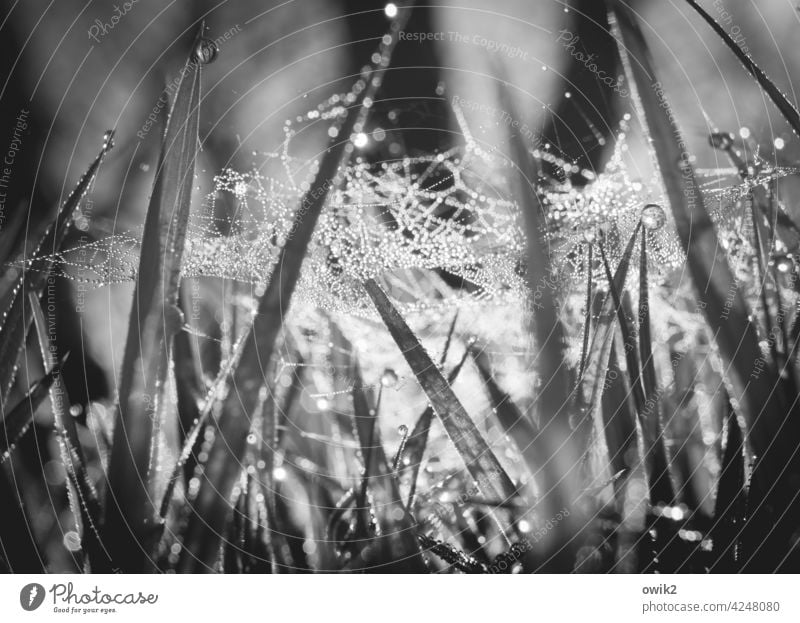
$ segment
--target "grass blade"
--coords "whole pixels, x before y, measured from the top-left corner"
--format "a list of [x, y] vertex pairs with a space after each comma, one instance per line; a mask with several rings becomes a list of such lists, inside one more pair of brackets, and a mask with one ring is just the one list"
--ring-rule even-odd
[[[0, 328], [0, 407], [6, 402], [13, 383], [20, 354], [24, 346], [33, 318], [32, 314], [30, 292], [39, 297], [52, 270], [52, 261], [45, 261], [42, 266], [37, 266], [37, 270], [24, 270], [15, 287], [10, 306], [3, 315]], [[108, 131], [104, 138], [104, 143], [99, 153], [66, 200], [34, 252], [33, 257], [41, 255], [49, 256], [59, 251], [72, 221], [72, 215], [94, 179], [105, 156], [113, 147], [113, 131]]]
[[[0, 230], [0, 274], [4, 274], [8, 267], [6, 263], [12, 260], [21, 253], [25, 238], [23, 231], [28, 214], [25, 210], [21, 209], [13, 210], [8, 219], [8, 220]], [[5, 294], [0, 291], [0, 295]]]
[[582, 346], [578, 375], [579, 384], [583, 378], [586, 367], [591, 329], [593, 292], [593, 246], [590, 242], [587, 246], [587, 254], [585, 262], [585, 268], [587, 276], [586, 294], [585, 301], [585, 318], [584, 322]]
[[[635, 17], [621, 2], [611, 2], [613, 31], [618, 43], [635, 104], [649, 134], [690, 272], [707, 322], [713, 334], [733, 390], [732, 399], [741, 409], [748, 427], [748, 443], [759, 460], [753, 473], [751, 495], [762, 517], [751, 525], [761, 524], [761, 528], [752, 533], [754, 551], [758, 552], [753, 564], [774, 570], [770, 557], [781, 556], [800, 511], [800, 504], [791, 502], [800, 482], [800, 462], [794, 445], [800, 434], [800, 417], [789, 378], [783, 380], [774, 362], [765, 360], [746, 300], [731, 271], [707, 211], [678, 126], [653, 70], [648, 48]], [[769, 534], [769, 543], [763, 543], [764, 534]], [[770, 529], [778, 521], [779, 527]]]
[[688, 4], [696, 11], [725, 43], [767, 94], [786, 119], [798, 137], [800, 137], [800, 115], [797, 110], [786, 97], [747, 53], [732, 38], [695, 0], [687, 0]]
[[[174, 336], [173, 357], [176, 390], [177, 406], [179, 421], [179, 444], [182, 445], [193, 426], [200, 416], [200, 400], [204, 397], [206, 390], [202, 375], [202, 366], [195, 342], [191, 339], [189, 331], [181, 330]], [[187, 300], [186, 290], [182, 287], [179, 302], [182, 313], [186, 318]], [[186, 475], [187, 482], [190, 471]]]
[[48, 395], [49, 391], [55, 380], [60, 374], [60, 365], [53, 368], [30, 387], [27, 393], [5, 416], [0, 423], [0, 465], [6, 461], [22, 437], [26, 433], [33, 421], [33, 414]]
[[[539, 163], [533, 158], [525, 138], [508, 123], [509, 156], [514, 168], [511, 189], [523, 215], [526, 234], [526, 279], [531, 292], [533, 308], [532, 335], [536, 350], [534, 366], [537, 377], [536, 401], [534, 406], [539, 426], [540, 447], [549, 449], [549, 456], [541, 458], [539, 473], [541, 490], [548, 492], [540, 502], [544, 516], [553, 516], [562, 509], [570, 507], [582, 487], [581, 457], [585, 454], [586, 444], [582, 436], [573, 434], [570, 413], [575, 407], [576, 386], [573, 372], [567, 361], [566, 333], [560, 318], [554, 276], [558, 274], [551, 261], [548, 242], [545, 236], [547, 226], [543, 201], [537, 187], [540, 171]], [[559, 523], [548, 538], [546, 546], [553, 548], [545, 557], [552, 568], [571, 564], [573, 536], [581, 528], [577, 513], [572, 513], [567, 521]], [[499, 89], [501, 108], [520, 124], [523, 118], [516, 109], [508, 91], [509, 83], [504, 80]]]
[[[406, 470], [411, 469], [409, 480], [409, 493], [406, 506], [409, 510], [413, 508], [413, 504], [416, 491], [417, 482], [429, 436], [430, 429], [434, 416], [434, 410], [429, 405], [418, 419], [406, 442], [404, 450], [405, 461], [401, 462], [399, 473], [401, 477]], [[447, 378], [448, 385], [452, 386], [459, 374], [468, 355], [468, 351], [466, 351], [458, 364], [452, 369]], [[442, 361], [446, 360], [447, 347], [442, 357]]]
[[495, 414], [502, 429], [514, 442], [522, 454], [531, 473], [536, 473], [537, 459], [537, 447], [538, 431], [533, 423], [519, 410], [510, 397], [497, 383], [492, 375], [486, 355], [472, 346], [469, 351], [473, 358], [486, 388]]
[[644, 445], [644, 459], [650, 491], [650, 503], [654, 506], [658, 503], [671, 504], [674, 498], [674, 492], [669, 476], [669, 468], [663, 436], [660, 432], [658, 420], [657, 400], [653, 400], [646, 396], [638, 351], [638, 339], [628, 313], [629, 304], [625, 305], [623, 300], [614, 283], [602, 243], [600, 247], [602, 259], [608, 279], [610, 291], [617, 311], [617, 317], [622, 335], [627, 367], [627, 372], [634, 404], [642, 432]]
[[669, 469], [669, 460], [660, 417], [660, 401], [661, 393], [657, 385], [655, 366], [652, 350], [651, 325], [650, 320], [647, 248], [647, 230], [643, 227], [641, 232], [640, 275], [638, 326], [639, 332], [639, 347], [642, 384], [646, 401], [645, 409], [649, 411], [643, 420], [649, 429], [645, 437], [648, 444], [647, 450], [653, 454], [651, 464], [653, 484], [651, 488], [656, 494], [656, 500], [662, 500], [666, 503], [673, 502], [675, 496]]
[[[606, 373], [609, 368], [609, 358], [613, 342], [614, 330], [617, 318], [617, 309], [610, 291], [602, 301], [598, 315], [599, 319], [587, 356], [586, 369], [596, 370], [594, 377], [591, 381], [591, 389], [588, 393], [584, 385], [589, 383], [589, 379], [580, 379], [582, 384], [579, 394], [579, 400], [584, 401], [585, 415], [591, 414], [593, 409], [601, 400]], [[628, 274], [638, 232], [638, 227], [630, 237], [611, 282], [619, 293], [624, 289]], [[589, 393], [589, 399], [585, 397]]]
[[[629, 474], [635, 465], [635, 461], [631, 461], [628, 453], [636, 448], [636, 438], [635, 412], [631, 407], [629, 393], [624, 382], [623, 374], [618, 361], [616, 345], [612, 342], [601, 400], [602, 419], [604, 427], [604, 435], [609, 456], [610, 470], [612, 474]], [[614, 483], [615, 496], [620, 509], [622, 508], [624, 489], [624, 479], [617, 479]]]
[[[49, 390], [52, 411], [64, 469], [69, 478], [68, 492], [73, 512], [76, 518], [80, 517], [82, 530], [82, 547], [88, 558], [90, 570], [94, 572], [109, 572], [112, 568], [110, 556], [102, 543], [98, 528], [101, 515], [101, 507], [95, 487], [88, 474], [86, 467], [86, 459], [79, 438], [75, 420], [69, 412], [68, 396], [65, 384], [59, 372]], [[52, 314], [46, 321], [41, 303], [36, 295], [29, 293], [37, 335], [45, 370], [49, 373], [60, 367], [55, 355], [55, 345], [52, 341], [55, 319]], [[55, 309], [55, 303], [48, 296], [47, 309]], [[47, 334], [50, 326], [51, 333]]]
[[714, 547], [715, 560], [712, 568], [716, 571], [729, 573], [738, 571], [740, 554], [738, 541], [745, 521], [746, 505], [746, 489], [744, 451], [744, 442], [735, 411], [731, 407], [727, 400], [724, 405], [725, 411], [726, 441], [719, 478], [714, 513], [715, 522], [711, 530]]
[[405, 321], [375, 280], [370, 279], [365, 282], [364, 287], [400, 350], [414, 373], [451, 440], [455, 446], [482, 495], [487, 498], [505, 500], [516, 496], [516, 488], [442, 374]]
[[[201, 65], [194, 59], [194, 48], [182, 70], [176, 94], [166, 123], [158, 165], [144, 227], [140, 260], [120, 377], [119, 396], [108, 475], [108, 491], [105, 522], [105, 540], [110, 544], [114, 558], [124, 572], [140, 572], [154, 567], [149, 555], [157, 529], [153, 472], [157, 458], [159, 423], [163, 410], [169, 358], [173, 337], [183, 324], [178, 302], [180, 271], [190, 207], [198, 141]], [[199, 42], [202, 25], [195, 44]]]
[[[373, 508], [380, 532], [361, 552], [360, 557], [367, 568], [380, 565], [381, 571], [414, 573], [425, 572], [425, 566], [420, 553], [413, 522], [402, 501], [397, 481], [388, 464], [381, 441], [377, 422], [378, 410], [370, 408], [364, 388], [359, 365], [356, 360], [351, 369], [353, 383], [352, 394], [357, 435], [361, 445], [361, 452], [364, 459], [364, 481], [372, 493]], [[358, 496], [356, 504], [365, 505], [364, 496]], [[367, 535], [356, 535], [362, 538]], [[355, 511], [360, 514], [360, 508]]]

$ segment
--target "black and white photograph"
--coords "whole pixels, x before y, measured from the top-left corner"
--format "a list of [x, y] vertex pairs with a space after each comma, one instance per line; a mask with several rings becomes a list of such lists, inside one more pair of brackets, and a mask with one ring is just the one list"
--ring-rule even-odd
[[[593, 616], [596, 620], [798, 620], [800, 600], [783, 578], [800, 572], [800, 9], [794, 0], [402, 0], [3, 0], [0, 15], [0, 521], [1, 618], [12, 621], [187, 616], [196, 621], [306, 614], [337, 621], [372, 615], [411, 621], [430, 604], [430, 616], [487, 617]], [[443, 578], [422, 583], [421, 576], [489, 575], [495, 579]], [[452, 607], [453, 593], [474, 596]]]

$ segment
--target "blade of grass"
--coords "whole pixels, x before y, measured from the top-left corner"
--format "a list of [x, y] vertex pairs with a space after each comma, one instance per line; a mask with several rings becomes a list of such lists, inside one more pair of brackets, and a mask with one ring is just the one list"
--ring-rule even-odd
[[[354, 361], [351, 371], [353, 380], [352, 394], [357, 434], [361, 445], [361, 453], [364, 460], [364, 482], [372, 494], [373, 509], [381, 533], [366, 545], [360, 556], [369, 567], [380, 563], [382, 571], [420, 573], [426, 570], [416, 538], [414, 523], [403, 504], [397, 482], [387, 462], [378, 427], [378, 409], [370, 409], [358, 362]], [[365, 505], [365, 496], [359, 496], [356, 504]]]
[[[430, 429], [434, 416], [434, 409], [428, 405], [418, 419], [405, 445], [405, 460], [402, 465], [399, 474], [401, 478], [405, 470], [412, 470], [409, 479], [409, 492], [406, 506], [409, 510], [413, 508], [413, 504], [416, 491], [417, 482], [429, 436]], [[462, 358], [456, 366], [452, 369], [447, 378], [448, 385], [452, 386], [459, 374], [468, 355], [466, 349]], [[446, 358], [446, 351], [442, 358], [443, 362]]]
[[[714, 524], [710, 530], [713, 540], [715, 560], [711, 568], [718, 572], [731, 573], [739, 571], [739, 538], [745, 521], [746, 505], [746, 489], [744, 453], [744, 442], [735, 411], [731, 407], [727, 399], [724, 404], [725, 414], [726, 442], [718, 482], [714, 513]], [[722, 392], [726, 394], [723, 387]]]
[[[585, 405], [585, 415], [591, 414], [594, 407], [600, 402], [605, 375], [608, 368], [609, 357], [612, 345], [618, 310], [615, 306], [613, 297], [609, 291], [604, 298], [600, 307], [598, 323], [587, 355], [587, 368], [596, 371], [592, 383], [588, 401]], [[612, 282], [619, 293], [624, 289], [638, 233], [638, 226], [631, 235], [615, 272]], [[586, 389], [582, 387], [579, 396], [580, 400], [585, 401]], [[583, 383], [588, 383], [584, 378]]]
[[640, 414], [644, 411], [645, 397], [637, 345], [638, 339], [630, 319], [623, 306], [621, 292], [616, 288], [608, 261], [605, 253], [604, 246], [600, 244], [601, 257], [609, 285], [609, 289], [615, 308], [618, 322], [622, 336], [629, 380], [636, 410]]
[[[92, 572], [110, 572], [113, 567], [110, 556], [103, 544], [98, 529], [101, 512], [101, 507], [97, 493], [86, 469], [86, 461], [80, 441], [75, 420], [69, 412], [68, 396], [65, 384], [59, 372], [49, 389], [51, 406], [64, 469], [69, 479], [68, 492], [73, 512], [76, 518], [80, 517], [82, 526], [81, 542]], [[54, 335], [55, 319], [52, 312], [46, 321], [43, 309], [38, 297], [34, 293], [29, 293], [39, 345], [46, 373], [60, 367], [56, 355], [56, 347], [53, 341]], [[52, 298], [48, 287], [47, 300], [47, 310], [55, 309], [55, 302]]]
[[[602, 419], [606, 444], [608, 450], [611, 473], [616, 474], [620, 473], [629, 474], [635, 465], [635, 461], [630, 460], [628, 453], [636, 448], [636, 420], [635, 412], [631, 407], [629, 393], [624, 382], [623, 373], [619, 365], [616, 349], [616, 345], [612, 342], [601, 400]], [[618, 507], [621, 511], [624, 501], [624, 486], [625, 479], [614, 481], [614, 489]]]
[[445, 542], [431, 538], [425, 535], [420, 535], [419, 540], [421, 545], [428, 551], [432, 552], [445, 562], [458, 570], [468, 574], [482, 573], [486, 573], [486, 567], [478, 561], [464, 552]]
[[23, 251], [22, 246], [26, 237], [23, 233], [23, 229], [28, 215], [27, 211], [23, 209], [17, 209], [12, 211], [7, 221], [0, 229], [0, 274], [5, 274], [9, 267], [5, 264], [12, 260]]
[[769, 78], [750, 56], [724, 29], [721, 25], [714, 20], [695, 0], [686, 0], [689, 5], [701, 16], [724, 42], [767, 94], [786, 119], [798, 137], [800, 137], [800, 114], [787, 98]]
[[104, 536], [120, 569], [125, 572], [140, 572], [154, 569], [154, 562], [150, 554], [158, 529], [154, 476], [159, 440], [159, 423], [163, 413], [172, 339], [184, 324], [177, 300], [181, 265], [190, 208], [198, 141], [201, 67], [193, 55], [202, 33], [202, 24], [189, 57], [182, 69], [176, 95], [168, 116], [143, 232], [142, 245], [121, 372], [111, 456], [109, 462]]
[[638, 326], [639, 332], [639, 348], [643, 389], [646, 401], [645, 406], [650, 412], [645, 418], [649, 431], [646, 438], [652, 445], [652, 464], [654, 484], [651, 489], [658, 494], [656, 499], [669, 503], [674, 501], [674, 488], [671, 481], [669, 466], [670, 462], [665, 443], [660, 413], [660, 402], [661, 392], [658, 387], [652, 349], [651, 326], [649, 304], [648, 268], [647, 247], [647, 230], [643, 227], [641, 231], [640, 276]]
[[531, 473], [536, 473], [537, 463], [537, 446], [538, 432], [535, 425], [523, 414], [505, 391], [496, 382], [491, 372], [487, 356], [473, 346], [469, 350], [487, 390], [493, 410], [504, 433], [512, 439], [524, 458]]
[[[786, 211], [785, 207], [772, 197], [772, 191], [768, 195], [766, 190], [762, 185], [750, 187], [750, 193], [754, 199], [754, 205], [769, 224], [769, 234], [767, 239], [774, 243], [776, 236], [786, 247], [788, 251], [794, 253], [800, 243], [800, 229]], [[713, 132], [708, 139], [711, 146], [724, 152], [733, 166], [737, 168], [740, 178], [747, 183], [753, 176], [755, 172], [754, 167], [749, 167], [740, 154], [735, 148], [733, 135], [722, 132]], [[797, 289], [800, 285], [795, 283], [793, 287]]]
[[[785, 552], [792, 525], [800, 514], [800, 505], [792, 501], [800, 483], [800, 472], [794, 439], [800, 437], [800, 419], [795, 398], [773, 362], [765, 360], [760, 348], [757, 331], [750, 319], [750, 310], [728, 264], [707, 210], [676, 121], [654, 72], [645, 40], [633, 13], [619, 2], [613, 1], [611, 20], [638, 113], [650, 138], [691, 276], [724, 364], [724, 370], [733, 391], [732, 398], [742, 411], [748, 428], [748, 442], [758, 461], [754, 470], [750, 495], [762, 516], [751, 525], [761, 527], [752, 532], [753, 566], [775, 569], [769, 559]], [[769, 544], [762, 542], [765, 534], [769, 535]], [[777, 521], [781, 524], [777, 529], [770, 529]]]
[[[183, 445], [184, 441], [194, 425], [200, 418], [200, 400], [204, 397], [206, 390], [202, 377], [202, 367], [198, 351], [188, 331], [184, 329], [177, 332], [174, 338], [173, 357], [177, 404], [177, 408], [179, 419], [179, 445]], [[179, 303], [184, 319], [188, 308], [186, 289], [181, 285]], [[192, 465], [187, 465], [184, 476], [187, 483], [190, 477]]]
[[505, 500], [517, 496], [514, 485], [437, 366], [432, 360], [403, 318], [377, 283], [369, 278], [364, 284], [365, 289], [428, 398], [434, 411], [439, 418], [481, 493], [488, 498]]
[[672, 504], [674, 497], [674, 493], [669, 476], [669, 468], [663, 436], [659, 433], [658, 412], [653, 406], [658, 404], [646, 397], [638, 352], [637, 337], [622, 298], [614, 283], [602, 243], [600, 249], [603, 263], [609, 283], [610, 292], [617, 310], [617, 319], [622, 335], [626, 361], [628, 380], [644, 441], [644, 458], [650, 493], [650, 502], [654, 507], [657, 503]]
[[587, 275], [587, 279], [585, 303], [585, 315], [582, 346], [578, 376], [578, 384], [582, 381], [586, 367], [591, 329], [593, 286], [593, 246], [590, 242], [587, 246], [587, 256], [585, 262], [585, 268]]
[[[401, 460], [397, 478], [402, 479], [403, 474], [410, 469], [409, 492], [406, 508], [412, 510], [417, 481], [428, 439], [431, 424], [434, 416], [433, 410], [429, 405], [417, 420], [411, 432], [406, 441], [404, 448], [405, 460]], [[450, 349], [458, 317], [458, 312], [456, 312], [450, 326], [439, 363], [441, 367], [445, 365]], [[448, 384], [452, 386], [456, 379], [468, 354], [466, 350], [460, 362], [448, 375]]]
[[199, 416], [185, 437], [182, 448], [174, 467], [161, 500], [159, 513], [160, 523], [163, 526], [173, 495], [174, 489], [182, 474], [189, 464], [194, 452], [200, 448], [203, 440], [201, 434], [209, 424], [215, 405], [215, 398], [223, 389], [224, 384], [239, 358], [243, 342], [241, 341], [234, 345], [232, 353], [226, 364], [220, 371], [215, 381], [207, 392]]
[[664, 100], [653, 88], [655, 78], [646, 44], [634, 17], [614, 1], [613, 24], [631, 86], [636, 92], [641, 117], [646, 121], [679, 235], [695, 285], [704, 304], [703, 309], [735, 385], [734, 398], [745, 407], [750, 422], [753, 446], [759, 453], [767, 448], [770, 436], [765, 429], [766, 418], [757, 418], [764, 405], [763, 400], [773, 394], [771, 388], [777, 380], [769, 368], [752, 379], [753, 363], [762, 359], [755, 328], [749, 320], [749, 311], [743, 295], [732, 274], [717, 238], [710, 218], [703, 204], [702, 196], [691, 166], [686, 159], [685, 147], [673, 116], [662, 104]]
[[0, 465], [6, 461], [22, 437], [26, 433], [33, 421], [33, 416], [35, 412], [48, 395], [51, 387], [60, 374], [61, 364], [53, 368], [31, 386], [26, 394], [5, 416], [0, 423]]
[[[522, 135], [508, 124], [509, 157], [514, 170], [510, 186], [523, 216], [526, 238], [526, 280], [530, 289], [533, 308], [531, 333], [537, 351], [533, 364], [537, 378], [536, 400], [535, 404], [541, 447], [549, 449], [549, 456], [540, 458], [539, 476], [541, 489], [547, 493], [540, 502], [545, 515], [552, 516], [562, 509], [570, 507], [582, 485], [581, 458], [587, 450], [580, 435], [573, 435], [569, 412], [574, 408], [576, 387], [573, 371], [567, 361], [566, 333], [560, 318], [557, 287], [554, 282], [555, 268], [551, 261], [546, 233], [545, 204], [537, 188], [540, 172], [539, 163], [531, 156], [532, 145], [527, 144]], [[549, 565], [544, 571], [571, 566], [573, 536], [581, 529], [578, 513], [572, 513], [567, 521], [560, 522], [549, 535], [546, 544], [552, 550], [545, 555]], [[498, 92], [501, 106], [519, 125], [523, 118], [516, 109], [509, 92], [510, 85], [507, 80], [500, 80]], [[502, 69], [496, 75], [503, 76]]]
[[[15, 287], [11, 304], [2, 317], [0, 328], [0, 409], [6, 401], [15, 377], [19, 356], [24, 346], [33, 319], [29, 294], [40, 295], [50, 275], [52, 268], [52, 261], [47, 260], [35, 270], [24, 270], [19, 278]], [[37, 246], [33, 256], [51, 256], [60, 250], [75, 210], [94, 179], [105, 156], [113, 147], [113, 131], [108, 131], [104, 138], [104, 143], [99, 153], [66, 200], [52, 223]]]

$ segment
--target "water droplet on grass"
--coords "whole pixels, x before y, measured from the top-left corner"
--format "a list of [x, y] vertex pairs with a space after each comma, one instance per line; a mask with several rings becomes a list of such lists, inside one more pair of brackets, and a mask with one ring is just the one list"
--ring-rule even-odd
[[193, 53], [194, 58], [198, 63], [207, 65], [215, 61], [218, 55], [218, 48], [215, 42], [207, 38], [201, 38], [196, 44]]
[[387, 368], [384, 372], [381, 378], [381, 385], [388, 388], [393, 387], [397, 384], [398, 378], [397, 374], [393, 369]]
[[664, 225], [666, 221], [666, 216], [662, 207], [656, 204], [648, 204], [642, 209], [641, 219], [643, 226], [650, 231], [655, 231], [661, 229]]

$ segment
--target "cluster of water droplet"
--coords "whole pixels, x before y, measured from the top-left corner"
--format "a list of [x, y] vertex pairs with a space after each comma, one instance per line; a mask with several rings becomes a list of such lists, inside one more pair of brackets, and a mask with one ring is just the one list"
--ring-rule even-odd
[[[360, 284], [369, 276], [388, 280], [400, 305], [408, 310], [453, 305], [454, 300], [508, 302], [524, 299], [524, 240], [518, 207], [507, 192], [510, 164], [498, 155], [487, 151], [474, 139], [463, 115], [456, 105], [454, 113], [464, 139], [463, 145], [441, 152], [374, 163], [363, 157], [371, 140], [388, 140], [391, 133], [379, 128], [366, 135], [363, 122], [350, 139], [354, 156], [330, 191], [309, 248], [297, 293], [301, 301], [327, 310], [358, 314], [371, 309]], [[281, 153], [265, 154], [265, 166], [245, 173], [227, 169], [215, 178], [215, 188], [204, 205], [193, 210], [187, 234], [183, 268], [184, 277], [213, 276], [263, 285], [273, 271], [280, 249], [292, 235], [296, 216], [319, 163], [302, 162], [291, 155], [293, 138], [308, 125], [327, 125], [329, 137], [336, 138], [344, 111], [377, 79], [367, 68], [350, 93], [334, 95], [285, 124], [285, 139]], [[685, 261], [658, 177], [647, 180], [632, 178], [626, 138], [628, 115], [620, 125], [613, 154], [604, 171], [582, 189], [567, 182], [543, 185], [541, 191], [546, 203], [547, 234], [554, 267], [579, 278], [584, 275], [588, 246], [601, 243], [612, 267], [618, 262], [631, 234], [640, 222], [647, 234], [650, 278], [654, 282]], [[138, 265], [138, 247], [135, 234], [125, 233], [65, 251], [54, 257], [32, 259], [26, 268], [35, 268], [38, 261], [55, 260], [55, 270], [71, 278], [101, 284], [132, 280]], [[722, 182], [719, 170], [697, 175], [723, 246], [735, 257], [748, 218], [746, 210], [738, 209], [753, 187], [794, 171], [763, 168], [746, 183]], [[378, 68], [388, 61], [393, 35], [386, 35], [374, 61]], [[215, 52], [201, 41], [195, 53], [199, 62], [212, 62]], [[598, 283], [606, 278], [597, 253], [591, 268]], [[535, 155], [550, 153], [540, 146]], [[297, 171], [307, 172], [301, 180]]]
[[[548, 205], [548, 233], [555, 259], [554, 264], [581, 274], [586, 270], [584, 264], [588, 246], [601, 244], [613, 268], [618, 262], [631, 236], [640, 222], [647, 233], [650, 271], [652, 280], [665, 275], [683, 262], [684, 257], [671, 220], [663, 206], [667, 205], [659, 180], [655, 177], [645, 181], [631, 177], [626, 136], [627, 124], [627, 119], [621, 125], [612, 155], [605, 169], [593, 182], [582, 188], [577, 188], [567, 184], [545, 190], [544, 194]], [[600, 259], [600, 253], [596, 253], [592, 269], [597, 280], [601, 282], [606, 279]]]

